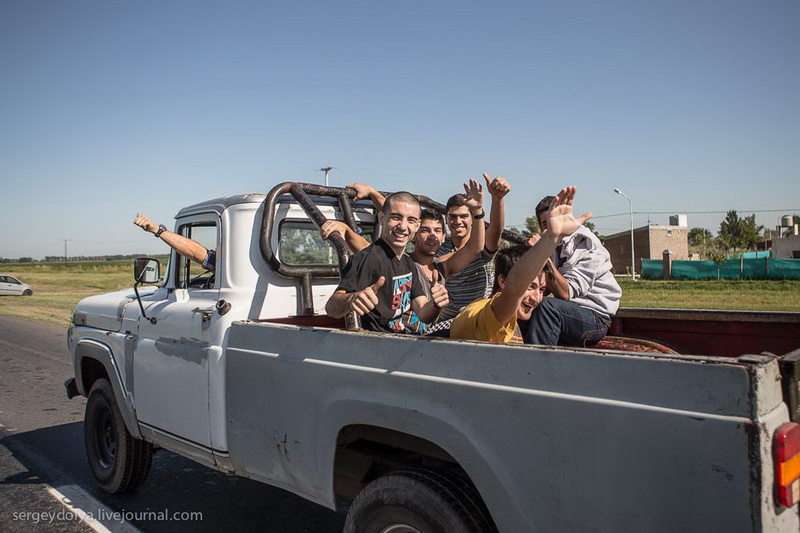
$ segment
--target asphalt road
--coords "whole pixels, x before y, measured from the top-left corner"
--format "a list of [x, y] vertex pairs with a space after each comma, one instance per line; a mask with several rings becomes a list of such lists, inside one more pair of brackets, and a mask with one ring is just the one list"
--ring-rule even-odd
[[[285, 491], [242, 478], [229, 477], [163, 450], [155, 454], [152, 471], [146, 483], [134, 493], [111, 497], [96, 488], [87, 463], [83, 440], [84, 398], [66, 399], [63, 383], [72, 373], [64, 329], [16, 318], [0, 316], [0, 531], [9, 532], [36, 530], [78, 532], [97, 530], [165, 532], [234, 530], [290, 533], [309, 532], [320, 533], [342, 531], [344, 516], [306, 501]], [[79, 519], [80, 513], [96, 522]]]

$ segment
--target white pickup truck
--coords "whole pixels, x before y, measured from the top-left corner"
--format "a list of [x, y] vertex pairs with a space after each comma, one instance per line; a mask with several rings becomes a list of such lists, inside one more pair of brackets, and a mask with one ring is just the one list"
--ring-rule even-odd
[[[347, 190], [284, 182], [268, 193], [221, 198], [184, 208], [176, 215], [175, 231], [217, 250], [216, 271], [207, 273], [173, 251], [163, 278], [157, 261], [145, 258], [135, 262], [136, 288], [83, 299], [75, 308], [68, 336], [75, 377], [66, 381], [67, 396], [86, 395], [85, 438], [91, 470], [102, 489], [119, 494], [146, 482], [154, 446], [165, 448], [221, 471], [281, 487], [328, 508], [347, 510], [345, 531], [473, 532], [652, 531], [797, 532], [800, 491], [800, 433], [798, 399], [800, 313], [737, 313], [623, 309], [612, 326], [612, 337], [593, 348], [500, 345], [357, 330], [356, 320], [334, 320], [324, 315], [324, 304], [334, 290], [347, 250], [340, 239], [331, 247], [318, 237], [321, 218], [339, 218], [368, 235], [375, 231], [372, 205], [352, 201]], [[635, 340], [631, 336], [654, 338], [658, 343]]]

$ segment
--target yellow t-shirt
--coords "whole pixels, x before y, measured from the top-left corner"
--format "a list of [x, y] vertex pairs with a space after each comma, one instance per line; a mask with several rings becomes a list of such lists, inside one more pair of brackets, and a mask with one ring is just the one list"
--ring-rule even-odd
[[509, 343], [513, 339], [517, 323], [516, 316], [507, 324], [503, 325], [499, 323], [491, 307], [491, 302], [500, 294], [498, 293], [489, 298], [479, 299], [464, 307], [452, 322], [450, 330], [450, 338], [487, 341], [499, 343]]

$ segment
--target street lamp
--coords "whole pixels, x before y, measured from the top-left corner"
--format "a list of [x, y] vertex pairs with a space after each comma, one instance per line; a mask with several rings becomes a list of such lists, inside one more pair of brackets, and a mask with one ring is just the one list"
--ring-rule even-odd
[[318, 170], [325, 173], [325, 186], [328, 187], [329, 185], [329, 175], [330, 171], [334, 169], [334, 167], [325, 167]]
[[634, 246], [634, 237], [633, 214], [632, 202], [631, 198], [624, 193], [620, 189], [616, 188], [613, 191], [617, 194], [621, 195], [627, 199], [629, 203], [630, 217], [630, 229], [631, 251], [631, 277], [635, 282], [635, 269]]

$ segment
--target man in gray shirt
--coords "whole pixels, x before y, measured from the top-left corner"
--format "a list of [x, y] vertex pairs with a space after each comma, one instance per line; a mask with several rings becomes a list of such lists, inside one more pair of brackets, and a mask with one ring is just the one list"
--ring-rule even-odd
[[[575, 233], [563, 239], [548, 262], [550, 268], [546, 268], [547, 288], [554, 297], [544, 299], [534, 312], [524, 331], [524, 342], [531, 344], [589, 346], [596, 344], [604, 337], [618, 308], [622, 292], [613, 274], [610, 255], [595, 234], [582, 225]], [[536, 208], [536, 215], [542, 230], [547, 228], [546, 214], [554, 197], [549, 196], [542, 199]], [[538, 236], [533, 236], [529, 244], [534, 244]]]

